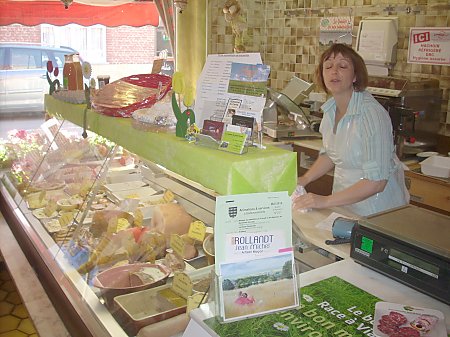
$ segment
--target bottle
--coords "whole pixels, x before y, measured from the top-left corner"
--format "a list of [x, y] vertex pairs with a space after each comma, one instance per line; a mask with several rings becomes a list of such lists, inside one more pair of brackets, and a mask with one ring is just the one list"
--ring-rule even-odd
[[79, 54], [73, 54], [73, 62], [75, 66], [76, 80], [76, 88], [78, 88], [74, 90], [83, 90], [83, 76], [82, 67], [80, 61]]
[[73, 54], [63, 56], [65, 57], [65, 61], [63, 71], [63, 88], [67, 90], [75, 90], [77, 89], [76, 82], [76, 73], [75, 66], [73, 62]]

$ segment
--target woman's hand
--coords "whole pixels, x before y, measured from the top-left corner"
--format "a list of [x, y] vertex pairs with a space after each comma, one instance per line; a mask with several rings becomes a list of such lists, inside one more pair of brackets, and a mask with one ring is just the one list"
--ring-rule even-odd
[[295, 209], [322, 208], [329, 208], [353, 204], [363, 200], [383, 190], [387, 182], [386, 180], [376, 181], [370, 181], [366, 179], [362, 179], [353, 185], [339, 192], [326, 196], [318, 195], [313, 193], [309, 193], [299, 196], [293, 200], [292, 208]]
[[293, 201], [293, 206], [292, 204], [293, 209], [300, 209], [323, 208], [327, 208], [328, 206], [328, 202], [329, 196], [318, 195], [313, 193], [307, 193], [307, 194], [299, 196]]

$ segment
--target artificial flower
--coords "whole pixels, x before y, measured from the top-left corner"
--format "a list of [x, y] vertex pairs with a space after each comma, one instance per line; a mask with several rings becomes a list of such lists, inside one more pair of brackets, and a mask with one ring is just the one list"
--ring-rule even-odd
[[54, 72], [53, 71], [53, 64], [51, 60], [48, 60], [47, 63], [47, 71], [50, 73]]
[[90, 63], [86, 61], [82, 63], [82, 71], [84, 78], [89, 79], [91, 76], [92, 72], [92, 68]]
[[194, 88], [191, 86], [193, 85], [187, 84], [185, 90], [184, 95], [183, 102], [186, 107], [189, 107], [193, 105], [194, 101]]
[[184, 74], [181, 72], [175, 72], [172, 77], [172, 88], [175, 93], [181, 94], [184, 92], [185, 86]]

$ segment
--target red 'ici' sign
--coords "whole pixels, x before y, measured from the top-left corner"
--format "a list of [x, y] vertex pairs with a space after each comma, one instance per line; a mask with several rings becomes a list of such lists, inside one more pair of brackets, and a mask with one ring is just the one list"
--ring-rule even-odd
[[414, 34], [413, 35], [413, 42], [416, 43], [421, 43], [425, 42], [430, 41], [430, 32], [420, 32], [422, 33]]

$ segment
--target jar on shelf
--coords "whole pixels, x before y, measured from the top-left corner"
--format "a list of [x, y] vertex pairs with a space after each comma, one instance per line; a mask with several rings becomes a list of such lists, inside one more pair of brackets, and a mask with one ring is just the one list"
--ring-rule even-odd
[[75, 66], [73, 60], [73, 54], [63, 56], [65, 57], [65, 61], [63, 71], [63, 88], [67, 90], [77, 90], [76, 71]]
[[98, 75], [97, 77], [99, 89], [100, 89], [106, 85], [109, 84], [110, 76], [108, 75]]
[[82, 68], [80, 60], [79, 54], [73, 54], [73, 61], [75, 66], [76, 78], [76, 83], [77, 89], [75, 90], [83, 90], [83, 75]]
[[65, 56], [65, 62], [63, 70], [63, 88], [67, 90], [83, 90], [83, 78], [82, 69], [80, 61], [78, 54], [69, 54]]

